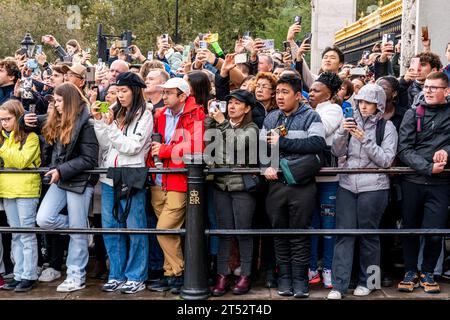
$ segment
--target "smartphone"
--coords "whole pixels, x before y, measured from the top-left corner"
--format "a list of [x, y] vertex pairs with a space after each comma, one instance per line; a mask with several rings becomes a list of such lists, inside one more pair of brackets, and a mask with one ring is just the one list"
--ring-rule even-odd
[[284, 41], [283, 43], [284, 51], [289, 53], [291, 52], [291, 48], [290, 43], [289, 41]]
[[29, 59], [26, 64], [27, 68], [31, 70], [37, 69], [38, 67], [38, 62], [34, 59]]
[[248, 53], [239, 53], [241, 54], [236, 54], [234, 58], [236, 64], [242, 63], [246, 63], [248, 61], [247, 54]]
[[91, 49], [89, 48], [85, 48], [84, 52], [90, 54], [91, 53]]
[[350, 106], [346, 107], [345, 107], [343, 111], [344, 115], [344, 117], [346, 120], [347, 121], [354, 121], [353, 116], [353, 108]]
[[183, 51], [182, 55], [182, 59], [183, 61], [187, 61], [188, 59], [189, 53], [191, 49], [190, 45], [185, 45]]
[[41, 45], [36, 45], [36, 53], [40, 55], [41, 53], [42, 55], [43, 49], [42, 50], [43, 46]]
[[262, 49], [267, 50], [273, 50], [274, 48], [274, 39], [267, 39], [262, 41], [264, 41], [264, 48]]
[[421, 28], [422, 32], [422, 37], [425, 39], [423, 40], [427, 40], [429, 39], [428, 26], [424, 26]]
[[369, 59], [371, 53], [372, 52], [368, 50], [364, 50], [362, 56], [363, 59]]
[[298, 25], [301, 25], [302, 21], [302, 16], [297, 15], [297, 16], [294, 17], [294, 23]]
[[153, 51], [148, 51], [147, 54], [147, 59], [148, 61], [152, 61], [153, 59]]
[[226, 113], [227, 102], [225, 101], [212, 101], [210, 105], [210, 112], [212, 112], [216, 110], [217, 109], [221, 111], [222, 113]]
[[102, 102], [98, 105], [98, 109], [100, 113], [108, 113], [109, 111], [109, 103], [107, 102]]
[[[387, 34], [383, 34], [382, 42], [383, 44], [384, 45], [388, 43], [389, 43], [394, 47], [396, 44], [395, 34], [393, 33], [389, 33]], [[393, 52], [394, 48], [392, 51]]]
[[417, 73], [419, 69], [420, 65], [420, 58], [416, 57], [411, 59], [410, 68], [414, 70], [414, 72], [416, 72]]
[[90, 83], [94, 83], [95, 81], [95, 76], [96, 68], [91, 66], [88, 66], [86, 69], [86, 74], [85, 76], [86, 82]]
[[116, 40], [115, 43], [115, 47], [118, 48], [127, 48], [127, 41], [125, 40]]
[[63, 62], [72, 62], [72, 57], [67, 55], [63, 57]]
[[36, 111], [36, 105], [34, 104], [30, 104], [29, 107], [29, 111], [30, 113], [34, 113], [35, 115]]
[[249, 40], [251, 38], [250, 31], [246, 31], [243, 33], [243, 37], [241, 37], [245, 40]]
[[306, 34], [304, 39], [306, 40], [305, 43], [310, 44], [311, 44], [312, 34], [313, 33], [308, 33]]
[[202, 49], [207, 49], [207, 42], [202, 40], [200, 41], [199, 42], [199, 48]]
[[203, 40], [204, 36], [204, 34], [200, 33], [198, 35], [199, 40]]
[[162, 34], [161, 39], [162, 41], [168, 43], [169, 39], [169, 35], [167, 34]]

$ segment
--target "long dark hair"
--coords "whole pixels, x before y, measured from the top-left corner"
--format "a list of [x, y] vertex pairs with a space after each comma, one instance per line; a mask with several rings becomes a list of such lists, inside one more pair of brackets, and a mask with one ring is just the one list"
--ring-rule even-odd
[[187, 76], [188, 80], [193, 92], [191, 93], [195, 98], [197, 104], [203, 106], [206, 111], [208, 107], [208, 100], [211, 99], [211, 84], [207, 75], [202, 71], [196, 70], [188, 73]]
[[143, 114], [146, 109], [146, 104], [142, 88], [135, 86], [131, 87], [127, 86], [132, 90], [132, 106], [128, 110], [121, 105], [119, 100], [117, 98], [117, 105], [113, 108], [114, 114], [114, 119], [124, 118], [123, 126], [128, 126], [133, 120], [138, 113]]

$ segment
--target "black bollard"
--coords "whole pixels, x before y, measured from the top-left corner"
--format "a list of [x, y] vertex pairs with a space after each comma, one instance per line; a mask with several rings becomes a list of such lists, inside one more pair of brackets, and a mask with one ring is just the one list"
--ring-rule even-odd
[[207, 277], [207, 255], [204, 216], [205, 201], [204, 190], [204, 171], [203, 158], [202, 154], [186, 155], [184, 159], [188, 169], [188, 184], [185, 227], [186, 231], [185, 236], [185, 257], [184, 284], [181, 290], [181, 298], [188, 300], [200, 300], [207, 299], [209, 295], [209, 291]]

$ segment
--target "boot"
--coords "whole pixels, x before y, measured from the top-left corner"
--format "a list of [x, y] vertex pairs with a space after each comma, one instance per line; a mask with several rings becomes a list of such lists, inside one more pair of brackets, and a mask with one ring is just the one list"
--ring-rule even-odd
[[228, 288], [230, 285], [230, 277], [229, 275], [225, 275], [217, 274], [217, 278], [215, 286], [212, 291], [212, 295], [215, 296], [223, 296], [226, 292]]
[[292, 281], [292, 269], [290, 264], [280, 264], [279, 267], [278, 289], [278, 294], [281, 296], [292, 296], [293, 294]]
[[292, 279], [294, 295], [295, 298], [305, 298], [309, 296], [309, 286], [308, 269], [308, 265], [302, 266], [303, 265], [294, 264], [293, 262], [292, 269]]
[[247, 293], [250, 289], [250, 277], [248, 276], [240, 276], [237, 282], [233, 288], [232, 292], [236, 295], [242, 295]]

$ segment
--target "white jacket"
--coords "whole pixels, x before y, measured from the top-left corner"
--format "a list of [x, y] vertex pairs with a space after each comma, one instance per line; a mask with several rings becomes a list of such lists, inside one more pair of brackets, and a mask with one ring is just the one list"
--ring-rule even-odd
[[[153, 118], [152, 114], [149, 110], [145, 110], [143, 114], [138, 113], [129, 126], [122, 129], [118, 128], [116, 121], [108, 125], [102, 120], [95, 120], [94, 125], [95, 133], [100, 146], [100, 154], [101, 158], [99, 162], [101, 167], [109, 168], [110, 167], [145, 167], [147, 158], [151, 144], [151, 135], [153, 131]], [[100, 181], [113, 187], [112, 179], [106, 179], [106, 175], [100, 175]]]
[[[315, 111], [319, 114], [325, 129], [325, 138], [327, 146], [331, 146], [332, 144], [334, 135], [337, 130], [342, 122], [343, 118], [343, 113], [342, 109], [339, 105], [331, 103], [331, 101], [327, 101], [316, 105]], [[338, 176], [316, 176], [316, 182], [335, 182], [339, 181]]]

